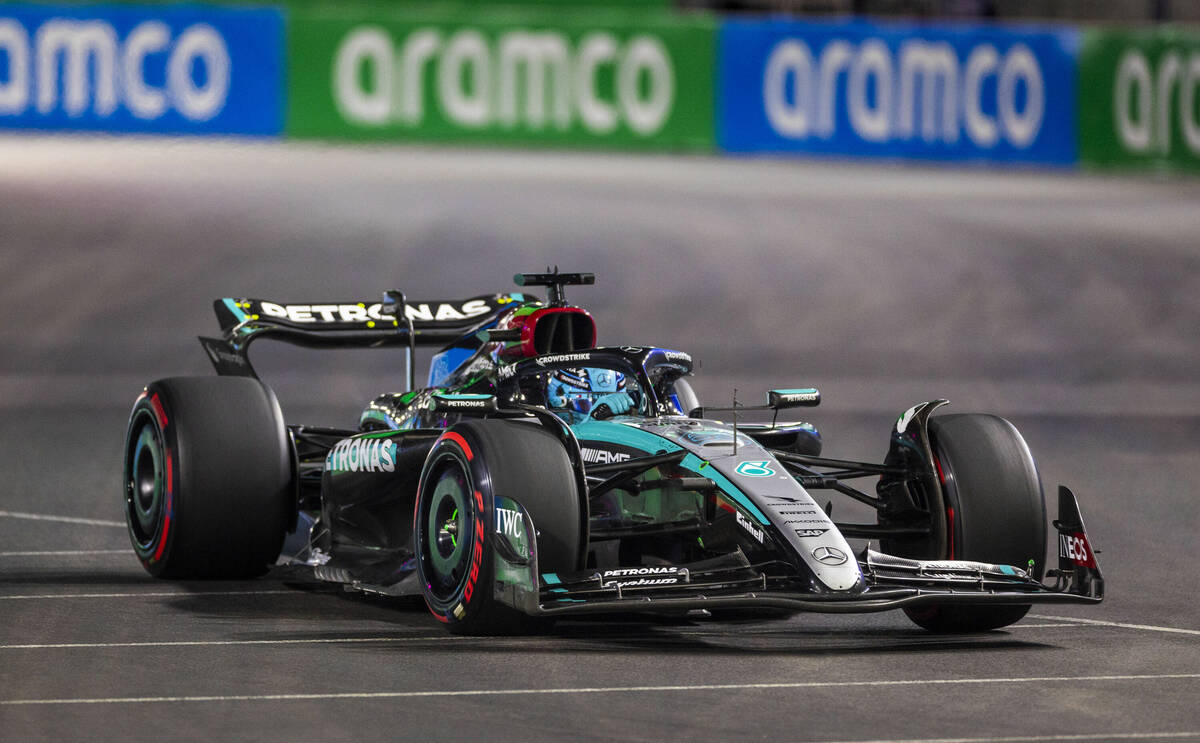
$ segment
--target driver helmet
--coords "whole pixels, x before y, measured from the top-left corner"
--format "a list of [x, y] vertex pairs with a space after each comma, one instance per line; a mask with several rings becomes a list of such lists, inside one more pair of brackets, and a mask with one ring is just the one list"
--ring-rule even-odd
[[591, 367], [592, 368], [559, 369], [551, 374], [547, 384], [547, 396], [550, 408], [566, 408], [585, 415], [589, 413], [594, 403], [603, 396], [626, 389], [626, 375], [611, 369]]

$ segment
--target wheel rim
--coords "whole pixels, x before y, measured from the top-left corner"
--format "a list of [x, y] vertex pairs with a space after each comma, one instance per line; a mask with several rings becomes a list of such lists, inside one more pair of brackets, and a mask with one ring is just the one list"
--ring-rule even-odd
[[447, 457], [443, 466], [439, 469], [424, 511], [422, 559], [425, 565], [426, 583], [431, 594], [441, 600], [451, 600], [467, 577], [471, 556], [471, 541], [469, 537], [473, 532], [475, 516], [469, 478], [462, 465], [456, 458]]
[[126, 499], [127, 522], [137, 544], [144, 549], [152, 544], [159, 528], [166, 498], [166, 476], [161, 433], [149, 413], [141, 410], [130, 429], [137, 432], [136, 437], [131, 437], [130, 447], [127, 453], [125, 493]]

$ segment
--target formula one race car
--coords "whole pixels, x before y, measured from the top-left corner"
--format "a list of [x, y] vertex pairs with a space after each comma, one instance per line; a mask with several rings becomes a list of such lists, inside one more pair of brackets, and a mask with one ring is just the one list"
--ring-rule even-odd
[[[241, 578], [264, 574], [272, 564], [290, 565], [322, 580], [385, 595], [422, 594], [430, 610], [452, 633], [495, 634], [540, 631], [558, 617], [582, 614], [644, 612], [704, 617], [756, 610], [850, 613], [902, 609], [919, 625], [935, 632], [979, 632], [1016, 623], [1034, 603], [1099, 603], [1104, 584], [1074, 496], [1065, 486], [1058, 490], [1058, 567], [1046, 570], [1046, 513], [1038, 471], [1021, 434], [1004, 418], [977, 414], [931, 416], [944, 399], [914, 405], [895, 422], [882, 464], [824, 458], [819, 433], [809, 422], [777, 422], [779, 411], [819, 404], [816, 388], [771, 390], [765, 406], [715, 409], [701, 405], [688, 382], [693, 360], [687, 353], [648, 346], [595, 347], [595, 325], [588, 311], [565, 302], [564, 286], [595, 283], [592, 274], [554, 273], [516, 275], [518, 286], [547, 286], [548, 302], [520, 292], [441, 302], [408, 302], [400, 292], [385, 292], [381, 303], [282, 304], [252, 298], [215, 301], [222, 336], [200, 339], [219, 376], [162, 379], [147, 386], [132, 408], [124, 455], [126, 515], [132, 544], [147, 572], [163, 578]], [[258, 379], [246, 353], [255, 340], [270, 337], [309, 347], [400, 347], [408, 357], [408, 392], [379, 396], [364, 409], [357, 431], [285, 424], [275, 394]], [[811, 493], [833, 490], [875, 510], [875, 523], [835, 523]], [[417, 389], [412, 369], [416, 346], [436, 346], [426, 386]], [[849, 484], [866, 476], [878, 479], [872, 494]], [[741, 416], [755, 408], [772, 423], [744, 423]], [[852, 552], [848, 538], [880, 545]]]

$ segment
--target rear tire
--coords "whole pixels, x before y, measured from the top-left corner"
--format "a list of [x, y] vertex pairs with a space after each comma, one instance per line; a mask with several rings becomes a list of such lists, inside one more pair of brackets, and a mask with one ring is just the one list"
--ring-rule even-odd
[[[932, 557], [1011, 565], [1027, 570], [1036, 580], [1041, 578], [1045, 565], [1046, 539], [1046, 516], [1044, 498], [1037, 467], [1023, 437], [1009, 421], [993, 415], [963, 414], [931, 418], [928, 428], [944, 494], [947, 520], [946, 553]], [[970, 605], [949, 603], [904, 609], [910, 619], [927, 630], [942, 633], [963, 633], [989, 631], [1018, 622], [1030, 609], [1030, 605]], [[901, 555], [925, 558], [929, 555]], [[882, 545], [887, 552], [890, 545]]]
[[487, 635], [531, 634], [548, 630], [551, 621], [525, 614], [499, 601], [493, 594], [495, 524], [495, 498], [502, 496], [516, 499], [528, 513], [535, 527], [539, 573], [568, 572], [579, 569], [584, 522], [574, 469], [561, 442], [539, 425], [503, 420], [472, 420], [454, 425], [434, 445], [423, 468], [413, 525], [421, 586], [429, 609], [454, 634]]
[[257, 380], [239, 377], [185, 377], [160, 380], [148, 385], [133, 407], [128, 425], [124, 458], [125, 508], [128, 531], [133, 547], [147, 572], [161, 578], [241, 579], [263, 574], [278, 556], [295, 503], [294, 464], [287, 432], [274, 392]]

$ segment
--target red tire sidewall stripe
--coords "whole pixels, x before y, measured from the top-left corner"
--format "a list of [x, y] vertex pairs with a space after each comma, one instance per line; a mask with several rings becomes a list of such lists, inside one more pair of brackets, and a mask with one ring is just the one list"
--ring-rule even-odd
[[153, 557], [153, 561], [158, 562], [161, 558], [166, 546], [173, 514], [173, 488], [174, 474], [173, 457], [170, 447], [164, 444], [164, 454], [166, 461], [166, 482], [167, 496], [164, 515], [163, 527], [161, 531], [157, 548]]
[[174, 459], [171, 448], [167, 441], [168, 435], [166, 428], [169, 420], [158, 392], [152, 392], [147, 388], [138, 398], [135, 404], [149, 409], [152, 419], [158, 426], [158, 437], [162, 445], [162, 451], [165, 461], [166, 472], [165, 476], [166, 500], [163, 516], [162, 527], [144, 553], [134, 537], [135, 550], [143, 563], [148, 566], [159, 562], [163, 557], [170, 534], [173, 517], [174, 469]]
[[473, 461], [473, 453], [469, 445], [463, 437], [456, 432], [448, 431], [439, 438], [439, 443], [446, 440], [452, 441], [457, 444], [465, 456], [468, 462]]
[[161, 429], [165, 430], [168, 424], [168, 420], [163, 406], [160, 400], [158, 393], [154, 393], [150, 398], [151, 405], [153, 409], [158, 422]]
[[[477, 510], [476, 531], [473, 541], [475, 552], [472, 556], [472, 573], [474, 577], [468, 576], [468, 582], [463, 593], [462, 605], [465, 609], [470, 603], [470, 597], [473, 593], [474, 584], [477, 579], [482, 559], [482, 520], [482, 493], [476, 489], [474, 495]], [[431, 457], [444, 442], [452, 443], [459, 449], [469, 464], [474, 460], [473, 451], [463, 436], [454, 431], [447, 431], [440, 436], [431, 451]], [[449, 612], [443, 613], [430, 604], [428, 597], [425, 597], [425, 603], [431, 614], [440, 622], [450, 624], [452, 620]], [[419, 486], [414, 505], [414, 527], [419, 519], [422, 494]], [[413, 546], [419, 550], [422, 546], [418, 543]]]
[[485, 530], [483, 508], [483, 497], [481, 491], [475, 489], [474, 498], [476, 508], [475, 527], [473, 531], [473, 546], [471, 558], [471, 565], [463, 594], [463, 607], [469, 606], [481, 571], [483, 554], [485, 547], [484, 540]]
[[[955, 542], [954, 538], [955, 526], [954, 518], [955, 516], [954, 508], [948, 502], [943, 505], [945, 505], [947, 524], [948, 559], [952, 560], [956, 559], [955, 554]], [[942, 489], [943, 497], [945, 500], [946, 484], [946, 479], [940, 457], [935, 454], [933, 459], [940, 485]]]

